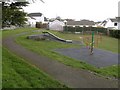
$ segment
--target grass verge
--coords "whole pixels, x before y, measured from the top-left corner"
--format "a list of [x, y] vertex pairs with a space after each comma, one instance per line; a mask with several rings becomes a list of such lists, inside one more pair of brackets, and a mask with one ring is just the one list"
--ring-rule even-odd
[[[120, 40], [112, 37], [111, 37], [103, 35], [102, 36], [102, 40], [99, 39], [98, 41], [98, 45], [94, 45], [97, 46], [94, 48], [98, 48], [110, 51], [116, 53], [118, 53], [120, 51], [118, 47], [118, 40]], [[53, 30], [49, 31], [49, 32], [53, 33], [58, 36], [65, 39], [69, 39], [74, 40], [81, 41], [80, 37], [83, 37], [83, 40], [85, 37], [89, 37], [90, 40], [92, 36], [93, 35], [85, 35], [79, 34], [67, 33], [63, 33], [56, 31], [51, 31]], [[98, 35], [94, 35], [94, 40], [97, 44], [97, 39], [95, 39], [100, 37]]]
[[[80, 47], [81, 46], [70, 44], [66, 44], [58, 42], [48, 41], [35, 41], [26, 39], [26, 35], [25, 35], [18, 37], [16, 40], [17, 43], [22, 45], [26, 48], [32, 51], [45, 56], [50, 58], [54, 60], [56, 60], [66, 65], [76, 68], [78, 68], [93, 71], [91, 72], [95, 72], [105, 76], [115, 77], [119, 77], [118, 74], [118, 68], [120, 68], [120, 67], [116, 66], [118, 65], [102, 68], [96, 68], [86, 63], [82, 62], [76, 60], [59, 54], [53, 51], [53, 49], [60, 48], [76, 47]], [[99, 48], [111, 51], [116, 53], [118, 52], [117, 47], [118, 49], [117, 42], [118, 44], [118, 40], [114, 38], [103, 36], [104, 39], [103, 40], [102, 44], [100, 44]], [[55, 34], [56, 35], [57, 35], [62, 38], [76, 40], [81, 40], [78, 38], [82, 35], [70, 34], [62, 33], [54, 31], [49, 31]], [[27, 31], [28, 33], [29, 29], [23, 29], [25, 30], [13, 31], [15, 32], [7, 31], [3, 32], [3, 35], [6, 36], [12, 35]], [[39, 34], [42, 32], [33, 32], [30, 34]], [[108, 45], [111, 44], [110, 46]]]
[[3, 61], [2, 66], [3, 66], [2, 83], [3, 88], [65, 88], [66, 86], [61, 84], [57, 81], [52, 78], [39, 69], [32, 65], [31, 65], [21, 58], [15, 55], [9, 51], [5, 48], [3, 48], [2, 57], [3, 55]]
[[17, 28], [19, 29], [11, 30], [3, 30], [2, 33], [2, 38], [3, 38], [7, 37], [11, 35], [11, 36], [24, 32], [31, 32], [35, 30], [39, 30], [36, 28]]
[[48, 57], [54, 60], [56, 60], [68, 66], [74, 67], [75, 68], [79, 68], [92, 71], [93, 72], [103, 75], [111, 77], [118, 77], [118, 67], [119, 69], [118, 65], [108, 67], [102, 68], [97, 68], [93, 66], [83, 62], [75, 60], [75, 59], [59, 54], [53, 51], [53, 49], [59, 48], [63, 48], [76, 47], [80, 47], [80, 46], [72, 44], [60, 43], [61, 42], [47, 41], [38, 41], [30, 40], [26, 39], [26, 36], [28, 35], [23, 35], [25, 36], [21, 36], [16, 39], [16, 41], [19, 45], [20, 44], [26, 48], [32, 51], [37, 53]]
[[[65, 85], [61, 84], [57, 81], [53, 79], [53, 78], [46, 74], [42, 71], [36, 67], [28, 63], [23, 59], [18, 56], [17, 56], [11, 52], [6, 48], [3, 45], [3, 51], [1, 47], [0, 49], [2, 54], [2, 65], [1, 63], [2, 69], [2, 87], [5, 88], [68, 88]], [[27, 32], [31, 33], [35, 30], [39, 30], [35, 28], [19, 28], [21, 29], [11, 30], [5, 30], [0, 32], [1, 33], [1, 37], [0, 39], [5, 38], [9, 36], [13, 36], [17, 34]]]

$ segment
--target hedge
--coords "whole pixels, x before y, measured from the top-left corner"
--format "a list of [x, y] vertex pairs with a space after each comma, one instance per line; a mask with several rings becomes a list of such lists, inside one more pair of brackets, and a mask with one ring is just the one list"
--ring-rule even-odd
[[47, 29], [48, 25], [49, 24], [38, 22], [36, 22], [36, 28], [43, 28]]
[[109, 30], [109, 35], [108, 32], [107, 28], [97, 27], [84, 27], [74, 26], [76, 27], [68, 26], [64, 26], [64, 31], [67, 32], [73, 32], [71, 33], [78, 32], [82, 32], [83, 34], [89, 32], [93, 31], [96, 32], [103, 33], [104, 35], [108, 35], [112, 37], [119, 38], [120, 38], [120, 30]]
[[120, 30], [109, 30], [109, 34], [111, 37], [120, 38]]
[[91, 27], [84, 27], [74, 26], [76, 27], [68, 26], [64, 26], [64, 31], [71, 32], [82, 32], [93, 31], [102, 33], [106, 35], [107, 35], [107, 29], [105, 28]]

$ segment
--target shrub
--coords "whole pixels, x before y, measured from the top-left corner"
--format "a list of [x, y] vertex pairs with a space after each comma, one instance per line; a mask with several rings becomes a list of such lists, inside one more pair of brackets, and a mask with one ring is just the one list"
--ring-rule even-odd
[[109, 30], [109, 34], [111, 37], [120, 38], [120, 30]]
[[68, 26], [64, 26], [64, 31], [67, 32], [84, 32], [84, 33], [92, 31], [97, 32], [103, 33], [103, 34], [107, 35], [107, 29], [106, 28], [94, 27], [84, 27], [74, 26], [76, 27]]

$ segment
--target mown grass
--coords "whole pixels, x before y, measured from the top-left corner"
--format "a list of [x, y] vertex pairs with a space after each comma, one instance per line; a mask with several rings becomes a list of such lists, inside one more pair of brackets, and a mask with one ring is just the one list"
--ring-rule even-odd
[[2, 60], [3, 60], [2, 64], [3, 68], [2, 66], [3, 71], [2, 76], [2, 84], [3, 88], [65, 88], [66, 86], [61, 84], [57, 81], [52, 78], [39, 69], [32, 65], [26, 62], [21, 58], [12, 53], [8, 50], [5, 48], [3, 48], [2, 55]]
[[[92, 71], [93, 72], [103, 75], [113, 77], [118, 77], [118, 67], [117, 65], [113, 66], [111, 66], [103, 68], [97, 68], [84, 62], [81, 62], [69, 57], [59, 54], [53, 51], [54, 49], [59, 48], [63, 48], [76, 47], [80, 47], [79, 45], [69, 44], [57, 42], [51, 41], [38, 41], [30, 40], [26, 39], [26, 36], [28, 35], [23, 35], [25, 36], [21, 36], [16, 39], [16, 41], [17, 43], [22, 45], [28, 49], [39, 54], [41, 54], [50, 58], [54, 60], [56, 60], [68, 66], [74, 67], [75, 68], [79, 68]], [[65, 36], [67, 37], [67, 35], [63, 34], [64, 38]], [[51, 31], [55, 33], [59, 33], [60, 32], [57, 32]], [[62, 34], [62, 33], [61, 32], [60, 34], [63, 39]], [[71, 38], [66, 38], [66, 39], [70, 39]], [[118, 51], [116, 50], [115, 50], [116, 52]], [[35, 34], [34, 32], [33, 34]], [[72, 37], [73, 39], [73, 36]]]
[[11, 36], [15, 35], [19, 33], [26, 32], [30, 32], [36, 30], [38, 30], [38, 28], [17, 28], [19, 29], [11, 30], [3, 30], [2, 33], [2, 38], [3, 38], [7, 37], [11, 35]]
[[[115, 66], [111, 66], [103, 68], [99, 68], [93, 67], [93, 66], [83, 62], [78, 61], [69, 57], [67, 57], [63, 55], [61, 55], [53, 51], [53, 49], [60, 48], [65, 48], [74, 47], [78, 48], [76, 47], [82, 47], [78, 45], [68, 44], [58, 42], [50, 41], [35, 41], [26, 39], [26, 36], [28, 35], [24, 35], [19, 37], [16, 40], [17, 43], [22, 45], [28, 49], [32, 51], [45, 56], [54, 59], [52, 60], [56, 60], [66, 65], [76, 68], [78, 68], [93, 71], [91, 72], [95, 72], [104, 76], [116, 77], [120, 77], [118, 75], [118, 68], [120, 68], [116, 64]], [[102, 45], [97, 48], [99, 48], [111, 51], [117, 53], [117, 49], [118, 45], [117, 43], [118, 39], [113, 38], [105, 36], [102, 37], [107, 40], [104, 40], [103, 44], [99, 44]], [[83, 35], [73, 34], [69, 34], [53, 31], [49, 31], [55, 34], [56, 35], [57, 35], [62, 38], [76, 40], [80, 40], [79, 36], [80, 37]], [[28, 33], [31, 34], [41, 34], [41, 32], [30, 32], [32, 33]], [[112, 45], [107, 47], [110, 47], [106, 49], [106, 42], [108, 46], [110, 44], [112, 43]], [[112, 47], [116, 47], [117, 48], [112, 48]], [[106, 39], [107, 37], [109, 40]], [[40, 30], [43, 31], [45, 30]], [[8, 32], [9, 34], [9, 31]]]
[[[18, 56], [17, 56], [11, 52], [6, 48], [3, 46], [2, 45], [3, 49], [2, 51], [2, 48], [0, 48], [1, 52], [0, 51], [2, 57], [2, 59], [1, 57], [2, 62], [0, 62], [2, 71], [1, 75], [2, 75], [2, 79], [1, 82], [2, 80], [2, 88], [67, 88], [66, 86], [60, 83], [56, 80], [55, 80], [51, 77], [33, 65], [30, 64], [25, 60]], [[22, 29], [10, 30], [6, 30], [1, 32], [1, 37], [0, 39], [5, 38], [9, 36], [13, 36], [20, 33], [24, 32], [28, 32], [30, 33], [35, 30], [39, 30], [35, 28], [20, 28]], [[1, 78], [0, 76], [0, 80]]]
[[[118, 47], [118, 40], [120, 40], [112, 37], [107, 36], [103, 35], [102, 36], [102, 40], [99, 39], [98, 41], [98, 45], [94, 45], [97, 46], [94, 48], [98, 48], [106, 50], [111, 51], [115, 53], [118, 53], [120, 51]], [[55, 31], [51, 31], [53, 30], [49, 31], [50, 32], [51, 32], [58, 36], [62, 38], [74, 40], [81, 41], [80, 37], [83, 37], [84, 41], [86, 36], [87, 37], [91, 38], [93, 36], [89, 35], [76, 34], [70, 33], [63, 33]], [[97, 39], [95, 39], [100, 37], [97, 35], [94, 36], [94, 41], [97, 42]]]

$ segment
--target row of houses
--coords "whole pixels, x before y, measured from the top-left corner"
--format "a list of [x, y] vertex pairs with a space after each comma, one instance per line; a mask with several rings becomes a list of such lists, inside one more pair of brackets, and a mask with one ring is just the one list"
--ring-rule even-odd
[[78, 21], [70, 20], [63, 20], [59, 18], [61, 17], [54, 18], [56, 19], [48, 20], [46, 19], [42, 13], [30, 13], [30, 15], [29, 13], [27, 17], [28, 19], [27, 24], [32, 27], [35, 27], [36, 26], [36, 22], [39, 22], [48, 24], [48, 27], [46, 27], [52, 30], [60, 30], [58, 31], [63, 30], [63, 26], [69, 26], [76, 27], [74, 26], [85, 27], [101, 27], [111, 29], [119, 29], [120, 31], [120, 17], [112, 18], [107, 19], [101, 22], [96, 22], [88, 20], [83, 19], [83, 20]]
[[106, 28], [111, 29], [119, 29], [120, 31], [120, 17], [115, 17], [117, 18], [109, 18], [100, 23], [99, 25]]

